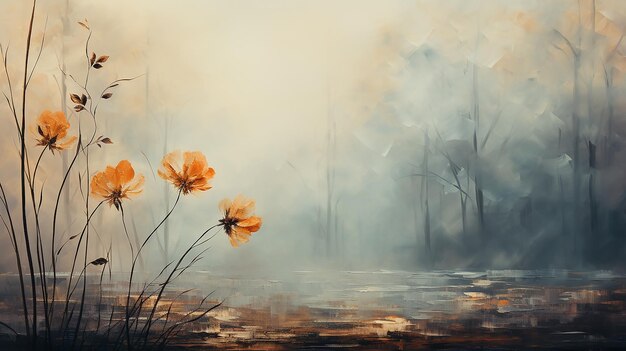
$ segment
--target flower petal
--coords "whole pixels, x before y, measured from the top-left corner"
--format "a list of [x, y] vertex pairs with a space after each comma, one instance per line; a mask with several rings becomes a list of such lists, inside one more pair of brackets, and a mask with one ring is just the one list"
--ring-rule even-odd
[[232, 203], [230, 199], [226, 198], [225, 198], [220, 201], [218, 206], [219, 208], [226, 217], [227, 215]]
[[238, 222], [237, 225], [238, 227], [242, 227], [246, 229], [250, 232], [255, 232], [259, 230], [262, 224], [262, 218], [257, 216], [252, 216], [250, 217]]
[[128, 194], [133, 195], [141, 193], [143, 191], [142, 187], [145, 181], [144, 175], [140, 175], [136, 177], [134, 182], [129, 184], [124, 191], [125, 194]]
[[235, 227], [229, 236], [231, 244], [233, 247], [237, 247], [241, 244], [246, 243], [248, 242], [251, 234], [250, 232], [243, 228], [241, 228]]
[[116, 171], [120, 184], [123, 185], [129, 182], [134, 178], [135, 174], [135, 172], [132, 166], [128, 160], [121, 160], [116, 167]]
[[59, 149], [66, 149], [70, 147], [77, 139], [77, 138], [75, 135], [64, 140], [63, 142], [59, 143], [60, 142], [55, 143], [56, 147]]
[[208, 167], [207, 162], [205, 156], [201, 152], [198, 151], [188, 152], [183, 153], [184, 161], [182, 173], [189, 177], [194, 177], [198, 178], [203, 177], [205, 172]]
[[157, 172], [159, 176], [165, 180], [173, 182], [178, 178], [178, 171], [175, 169], [179, 168], [178, 163], [181, 157], [179, 151], [174, 151], [169, 153], [164, 156], [161, 162], [161, 167]]
[[108, 178], [104, 172], [97, 172], [92, 178], [90, 185], [92, 195], [98, 197], [107, 197], [112, 191], [109, 186]]
[[250, 216], [250, 214], [254, 211], [255, 205], [255, 201], [250, 199], [246, 198], [240, 194], [233, 200], [233, 204], [230, 213], [231, 216], [238, 219], [244, 219]]

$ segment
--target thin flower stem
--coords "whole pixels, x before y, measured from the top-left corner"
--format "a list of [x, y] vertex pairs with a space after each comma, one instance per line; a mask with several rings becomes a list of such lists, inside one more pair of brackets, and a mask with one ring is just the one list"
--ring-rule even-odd
[[52, 262], [53, 280], [52, 297], [51, 301], [50, 318], [52, 319], [54, 312], [54, 307], [56, 292], [57, 278], [56, 259], [57, 255], [56, 248], [56, 238], [57, 218], [61, 195], [62, 195], [64, 187], [67, 182], [69, 178], [70, 173], [78, 157], [80, 149], [81, 137], [80, 131], [77, 144], [76, 151], [65, 173], [61, 184], [58, 191], [55, 203], [54, 211], [53, 216], [52, 231], [51, 240], [51, 256]]
[[[66, 171], [61, 185], [57, 194], [53, 218], [52, 233], [51, 256], [52, 254], [53, 278], [52, 307], [50, 311], [50, 318], [52, 318], [55, 299], [56, 287], [57, 282], [56, 259], [55, 246], [56, 236], [57, 218], [60, 201], [64, 187], [67, 182], [71, 171], [81, 151], [87, 156], [87, 149], [95, 143], [93, 143], [97, 130], [97, 123], [95, 115], [90, 109], [85, 110], [92, 116], [94, 124], [94, 130], [89, 140], [85, 146], [82, 146], [82, 132], [79, 125], [79, 136], [76, 151], [72, 160]], [[89, 35], [85, 44], [85, 50], [88, 66], [86, 76], [85, 85], [81, 86], [91, 101], [91, 96], [87, 88], [90, 69], [88, 51], [89, 43], [92, 33], [89, 29]], [[67, 302], [63, 314], [63, 319], [64, 321], [67, 313]], [[75, 256], [72, 268], [72, 275], [73, 273], [76, 258]], [[83, 231], [87, 229], [89, 218]], [[61, 324], [64, 328], [65, 324]], [[62, 71], [64, 75], [66, 73]], [[74, 78], [70, 75], [73, 80]]]
[[[78, 318], [76, 324], [72, 346], [72, 350], [75, 347], [78, 336], [83, 314], [87, 287], [87, 275], [85, 274], [83, 281], [83, 289], [81, 295], [81, 300]], [[88, 264], [89, 235], [90, 231], [89, 225], [87, 225], [86, 228], [84, 256], [84, 264], [86, 268]], [[89, 209], [89, 190], [90, 186], [89, 179], [87, 176], [87, 195], [85, 199], [86, 218], [86, 222], [89, 223], [91, 217], [88, 213]], [[86, 173], [89, 174], [89, 154], [88, 150], [84, 150], [86, 167]], [[92, 141], [95, 135], [96, 126], [94, 126], [94, 136], [92, 136]], [[95, 115], [94, 117], [94, 125], [95, 123]]]
[[37, 256], [41, 287], [44, 311], [44, 318], [46, 329], [46, 339], [50, 344], [50, 322], [48, 293], [45, 269], [45, 260], [39, 217], [38, 207], [36, 203], [35, 192], [35, 184], [37, 171], [42, 158], [46, 150], [46, 147], [44, 147], [38, 157], [33, 173], [32, 177], [29, 177], [29, 185], [32, 205], [36, 228], [36, 252]]
[[128, 241], [131, 252], [131, 257], [134, 257], [134, 250], [127, 227], [125, 219], [125, 214], [123, 208], [120, 204], [121, 221], [122, 219], [123, 228]]
[[16, 257], [16, 263], [18, 271], [20, 284], [20, 290], [22, 299], [23, 315], [26, 333], [27, 333], [27, 337], [30, 337], [30, 327], [28, 309], [27, 304], [26, 291], [24, 281], [24, 276], [22, 267], [21, 256], [20, 251], [17, 245], [17, 236], [13, 221], [5, 191], [1, 182], [0, 184], [0, 189], [3, 200], [3, 204], [5, 208], [9, 222], [11, 231], [11, 236], [13, 244]]
[[69, 302], [72, 295], [71, 288], [76, 263], [78, 255], [84, 234], [91, 221], [91, 219], [93, 216], [105, 201], [101, 201], [94, 209], [91, 213], [87, 219], [86, 223], [82, 230], [80, 234], [79, 241], [75, 252], [72, 267], [69, 276], [68, 281], [68, 285], [65, 304], [63, 313], [62, 318], [62, 328], [66, 327], [67, 314], [69, 310]]
[[31, 179], [32, 186], [34, 189], [34, 184], [38, 168], [41, 160], [46, 150], [46, 148], [45, 146], [39, 155], [34, 169], [32, 178]]
[[84, 85], [84, 89], [91, 100], [91, 96], [90, 96], [88, 91], [87, 88], [89, 78], [89, 74], [92, 66], [91, 66], [89, 54], [88, 55], [89, 42], [92, 35], [92, 33], [91, 29], [89, 29], [89, 33], [85, 46], [85, 54], [87, 62], [87, 71]]
[[[16, 256], [16, 260], [19, 276], [23, 307], [25, 328], [27, 334], [27, 338], [30, 338], [31, 329], [30, 328], [29, 318], [27, 306], [26, 291], [21, 260], [21, 255], [17, 243], [17, 236], [5, 193], [1, 183], [0, 185], [0, 190], [2, 190], [2, 197], [3, 195], [5, 209], [8, 217], [11, 229], [11, 236], [14, 243], [14, 248]], [[8, 68], [8, 56], [9, 48], [8, 45], [5, 51], [0, 45], [0, 50], [3, 56], [4, 73], [5, 73], [8, 85], [10, 98], [5, 94], [6, 101], [12, 113], [19, 139], [21, 139], [21, 130], [15, 105], [13, 88]]]
[[[144, 347], [147, 342], [149, 336], [150, 330], [152, 323], [152, 319], [156, 310], [158, 304], [166, 287], [171, 281], [174, 274], [178, 269], [183, 261], [192, 250], [197, 247], [198, 242], [203, 239], [206, 234], [216, 227], [220, 226], [219, 222], [218, 224], [212, 226], [203, 232], [196, 240], [184, 253], [179, 259], [177, 263], [163, 284], [162, 284], [159, 292], [150, 314], [147, 320], [147, 326], [144, 337]], [[218, 232], [217, 232], [207, 240], [212, 239]]]
[[33, 75], [35, 71], [35, 69], [41, 57], [41, 55], [43, 51], [46, 35], [47, 24], [48, 22], [48, 17], [46, 17], [42, 38], [38, 54], [32, 69], [30, 73], [26, 82], [27, 87], [28, 86]]
[[168, 219], [176, 207], [180, 199], [182, 193], [179, 189], [177, 197], [171, 209], [170, 210], [159, 223], [146, 238], [141, 245], [138, 250], [137, 254], [134, 256], [131, 268], [128, 286], [128, 290], [126, 302], [126, 319], [125, 328], [127, 344], [128, 350], [132, 349], [131, 341], [130, 336], [130, 324], [129, 326], [130, 319], [129, 308], [133, 277], [136, 264], [138, 258], [142, 250], [151, 238], [165, 221]]
[[17, 115], [14, 98], [13, 89], [10, 76], [8, 69], [8, 54], [9, 48], [8, 45], [6, 49], [3, 53], [2, 51], [3, 59], [4, 70], [8, 85], [10, 99], [5, 95], [6, 100], [8, 104], [14, 118], [16, 128], [19, 136], [21, 137], [20, 126]]
[[102, 296], [103, 296], [102, 291], [102, 287], [104, 274], [106, 267], [110, 261], [110, 248], [106, 255], [107, 263], [102, 268], [101, 275], [100, 273], [99, 288], [98, 309], [98, 316], [96, 330], [95, 329], [96, 334], [97, 334], [100, 328], [101, 320], [101, 316]]
[[20, 153], [21, 165], [20, 172], [21, 180], [20, 184], [21, 190], [21, 199], [22, 219], [23, 231], [27, 254], [29, 270], [31, 280], [32, 316], [32, 332], [33, 342], [32, 347], [36, 350], [37, 340], [37, 296], [35, 284], [35, 279], [32, 252], [30, 245], [30, 240], [28, 232], [28, 222], [26, 208], [26, 182], [25, 178], [26, 172], [26, 149], [25, 147], [26, 103], [27, 84], [30, 48], [36, 5], [36, 0], [33, 0], [33, 4], [31, 12], [28, 34], [26, 44], [25, 63], [22, 94], [22, 111], [20, 130], [21, 154]]

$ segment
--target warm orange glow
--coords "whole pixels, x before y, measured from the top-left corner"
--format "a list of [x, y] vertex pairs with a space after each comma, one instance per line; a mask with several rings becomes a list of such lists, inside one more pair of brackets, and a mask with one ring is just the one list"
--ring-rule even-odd
[[[181, 155], [179, 151], [168, 153], [163, 159], [161, 168], [157, 171], [160, 177], [170, 182], [185, 195], [195, 191], [205, 191], [212, 188], [208, 181], [213, 178], [215, 173], [214, 169], [208, 166], [205, 156], [200, 151], [189, 152], [185, 152]], [[182, 160], [182, 167], [178, 166]]]
[[37, 145], [47, 147], [52, 151], [57, 150], [63, 150], [68, 148], [77, 138], [76, 136], [66, 138], [70, 125], [66, 118], [64, 113], [60, 111], [54, 112], [45, 109], [40, 115], [37, 121], [36, 128], [33, 128], [32, 132], [37, 135]]
[[91, 194], [96, 197], [101, 197], [108, 201], [109, 205], [114, 205], [118, 210], [121, 206], [121, 199], [129, 199], [129, 196], [141, 193], [144, 180], [142, 175], [135, 176], [135, 172], [130, 162], [126, 160], [121, 160], [116, 167], [107, 166], [105, 170], [97, 173], [92, 177], [91, 184]]
[[232, 201], [229, 199], [225, 199], [220, 202], [219, 207], [224, 214], [224, 218], [220, 220], [228, 236], [233, 247], [237, 247], [241, 244], [248, 242], [249, 238], [253, 232], [258, 231], [262, 224], [262, 218], [257, 216], [251, 215], [255, 208], [255, 201], [239, 195]]

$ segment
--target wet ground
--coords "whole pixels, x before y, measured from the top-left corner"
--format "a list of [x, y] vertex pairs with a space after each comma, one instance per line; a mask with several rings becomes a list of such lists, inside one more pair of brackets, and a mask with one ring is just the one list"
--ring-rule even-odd
[[342, 272], [296, 272], [282, 280], [212, 278], [231, 291], [227, 301], [228, 306], [213, 312], [203, 341], [189, 343], [198, 346], [205, 344], [226, 348], [288, 349], [299, 348], [348, 348], [372, 350], [430, 348], [453, 349], [472, 349], [476, 348], [507, 349], [534, 348], [595, 349], [626, 348], [626, 277], [604, 272], [539, 271], [431, 272], [380, 271], [372, 272], [346, 271]]
[[[168, 290], [163, 309], [173, 301], [172, 318], [188, 311], [205, 295], [213, 291], [209, 303], [224, 303], [171, 340], [170, 349], [282, 350], [303, 349], [354, 349], [377, 350], [448, 349], [568, 349], [579, 350], [626, 349], [626, 277], [605, 271], [581, 272], [559, 270], [555, 271], [414, 272], [398, 271], [340, 271], [324, 272], [298, 271], [263, 277], [227, 276], [206, 272], [196, 272], [177, 282], [179, 288]], [[119, 296], [125, 284], [104, 284], [105, 305], [102, 312], [105, 316], [110, 306], [121, 303]], [[5, 317], [10, 312], [9, 300], [3, 297], [2, 312]], [[183, 287], [196, 289], [179, 298], [175, 298]], [[89, 312], [93, 319], [96, 309], [91, 308]]]

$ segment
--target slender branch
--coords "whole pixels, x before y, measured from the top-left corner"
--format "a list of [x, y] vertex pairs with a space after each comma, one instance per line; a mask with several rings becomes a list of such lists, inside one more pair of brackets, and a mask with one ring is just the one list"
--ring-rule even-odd
[[[83, 289], [81, 295], [81, 300], [78, 317], [74, 333], [74, 336], [72, 346], [73, 350], [78, 336], [83, 314], [86, 295], [87, 285], [87, 275], [85, 274], [83, 281]], [[89, 235], [89, 225], [86, 226], [85, 244], [84, 255], [84, 264], [86, 268], [88, 264]], [[86, 219], [88, 225], [91, 217], [88, 213], [89, 209], [89, 196], [87, 195], [85, 199]], [[85, 153], [86, 173], [89, 174], [89, 152], [83, 151]], [[87, 192], [89, 195], [89, 189], [90, 185], [88, 177], [87, 178]], [[99, 206], [105, 201], [101, 201], [98, 206]], [[96, 131], [94, 126], [94, 136]], [[94, 124], [95, 122], [95, 116], [94, 118]]]
[[40, 59], [43, 49], [45, 41], [47, 25], [48, 21], [48, 17], [46, 17], [42, 39], [40, 46], [40, 49], [32, 69], [30, 73], [26, 82], [26, 85], [28, 85], [34, 73], [36, 67]]
[[180, 199], [182, 193], [179, 189], [177, 197], [172, 207], [168, 213], [164, 217], [160, 222], [152, 231], [143, 242], [139, 248], [137, 254], [134, 256], [131, 268], [128, 286], [128, 290], [126, 302], [126, 320], [125, 327], [127, 344], [129, 351], [132, 347], [131, 345], [130, 334], [130, 325], [129, 327], [130, 316], [129, 312], [130, 298], [131, 291], [134, 272], [137, 260], [142, 250], [151, 238], [165, 221], [167, 220], [172, 213], [176, 207]]
[[[159, 302], [166, 287], [171, 281], [174, 274], [178, 269], [183, 261], [192, 250], [197, 247], [199, 242], [213, 229], [219, 226], [221, 224], [217, 224], [212, 226], [203, 232], [196, 240], [184, 253], [179, 259], [177, 263], [165, 281], [162, 285], [156, 300], [154, 304], [150, 314], [147, 320], [147, 327], [145, 332], [144, 341], [144, 345], [146, 344], [149, 335], [153, 317]], [[213, 238], [218, 232], [217, 232], [207, 240], [207, 241]], [[206, 241], [201, 242], [205, 243]]]
[[123, 227], [125, 234], [127, 238], [128, 242], [131, 252], [131, 257], [134, 257], [134, 250], [127, 227], [125, 219], [125, 214], [122, 206], [120, 204], [120, 210]]
[[79, 236], [79, 241], [76, 248], [74, 255], [73, 261], [68, 280], [68, 286], [67, 293], [64, 310], [62, 318], [62, 327], [65, 328], [67, 323], [70, 321], [66, 319], [70, 300], [72, 293], [70, 290], [72, 282], [75, 269], [76, 262], [78, 258], [78, 255], [84, 235], [87, 230], [92, 217], [97, 211], [100, 207], [105, 201], [101, 201], [94, 209], [88, 217], [85, 225]]
[[102, 99], [102, 97], [106, 92], [115, 87], [121, 82], [130, 81], [132, 81], [145, 75], [146, 74], [142, 74], [131, 78], [122, 78], [115, 80], [112, 82], [105, 88], [102, 91], [98, 96], [98, 101], [95, 105], [94, 110], [93, 108], [94, 114], [95, 114]]
[[21, 256], [20, 251], [17, 245], [17, 236], [5, 191], [3, 186], [0, 181], [0, 189], [5, 209], [9, 222], [11, 233], [12, 240], [14, 244], [14, 248], [16, 259], [16, 263], [18, 271], [20, 284], [20, 289], [22, 300], [23, 314], [25, 329], [27, 333], [27, 337], [30, 337], [30, 327], [27, 303], [26, 292], [24, 281], [24, 276], [22, 266]]
[[0, 326], [2, 326], [8, 329], [17, 336], [18, 335], [20, 335], [14, 330], [16, 329], [14, 329], [9, 325], [8, 324], [1, 321], [0, 322]]
[[[51, 241], [51, 253], [53, 277], [53, 283], [51, 305], [50, 314], [52, 319], [54, 312], [54, 308], [56, 293], [57, 278], [57, 274], [56, 263], [58, 254], [55, 250], [56, 246], [56, 238], [57, 218], [61, 195], [62, 195], [63, 189], [69, 177], [70, 172], [77, 159], [80, 149], [81, 137], [80, 130], [77, 144], [76, 151], [65, 173], [61, 184], [59, 188], [55, 202], [53, 217]], [[65, 246], [64, 243], [59, 251]], [[65, 318], [65, 310], [63, 319]]]
[[21, 175], [21, 180], [20, 184], [21, 190], [21, 198], [22, 220], [24, 238], [26, 246], [29, 269], [31, 280], [32, 308], [32, 327], [33, 347], [36, 348], [37, 340], [37, 297], [35, 285], [35, 280], [32, 253], [30, 245], [30, 240], [28, 232], [28, 222], [26, 208], [26, 181], [25, 177], [26, 173], [26, 147], [25, 149], [26, 102], [27, 84], [30, 48], [36, 5], [36, 0], [33, 0], [33, 4], [30, 19], [28, 34], [26, 44], [25, 62], [23, 87], [22, 92], [22, 112], [20, 128], [21, 154], [20, 153], [21, 165], [20, 169]]
[[[9, 89], [10, 100], [5, 93], [5, 97], [13, 115], [17, 131], [21, 138], [20, 126], [18, 120], [17, 113], [15, 105], [13, 89], [9, 72], [8, 71], [8, 55], [9, 49], [8, 45], [6, 49], [3, 53], [3, 61], [4, 69]], [[2, 51], [2, 47], [0, 45], [0, 51]]]
[[448, 184], [452, 186], [458, 190], [467, 197], [471, 199], [471, 196], [466, 192], [459, 186], [446, 179], [439, 175], [431, 171], [427, 172], [427, 174], [415, 173], [404, 176], [399, 178], [404, 178], [413, 176], [426, 177], [430, 176], [434, 176], [437, 178], [442, 180]]
[[36, 230], [36, 249], [42, 294], [43, 298], [44, 318], [46, 329], [46, 339], [51, 343], [50, 336], [50, 324], [48, 302], [48, 295], [47, 282], [45, 274], [45, 259], [42, 239], [41, 234], [41, 228], [39, 218], [39, 211], [36, 203], [35, 190], [35, 184], [37, 171], [42, 158], [47, 148], [43, 147], [41, 152], [38, 157], [33, 173], [32, 177], [29, 177], [29, 186]]

